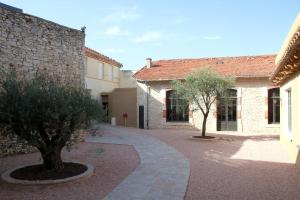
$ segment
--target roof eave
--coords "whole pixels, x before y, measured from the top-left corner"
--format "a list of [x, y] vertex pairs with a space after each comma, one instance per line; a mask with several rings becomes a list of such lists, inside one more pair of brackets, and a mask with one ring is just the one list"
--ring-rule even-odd
[[275, 60], [276, 69], [275, 69], [270, 78], [271, 81], [278, 84], [283, 81], [284, 81], [285, 78], [282, 79], [277, 81], [275, 80], [278, 75], [290, 57], [294, 55], [291, 55], [294, 49], [299, 42], [300, 45], [300, 13], [299, 13], [292, 26], [280, 50]]

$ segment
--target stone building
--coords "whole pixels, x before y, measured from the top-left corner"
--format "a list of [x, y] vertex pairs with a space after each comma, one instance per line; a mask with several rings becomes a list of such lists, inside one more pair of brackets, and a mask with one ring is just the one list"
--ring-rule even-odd
[[276, 68], [271, 78], [275, 84], [280, 86], [280, 95], [281, 99], [280, 108], [281, 113], [280, 136], [280, 141], [285, 150], [287, 151], [292, 161], [294, 161], [299, 168], [300, 166], [300, 157], [299, 153], [300, 145], [300, 13], [299, 13], [287, 36], [283, 45], [276, 58]]
[[200, 111], [191, 112], [191, 106], [186, 104], [172, 89], [170, 85], [170, 80], [184, 80], [187, 74], [204, 66], [209, 66], [219, 73], [236, 77], [235, 87], [231, 91], [231, 99], [230, 103], [226, 103], [219, 101], [213, 105], [207, 121], [207, 132], [224, 131], [235, 131], [242, 132], [246, 134], [259, 133], [279, 133], [279, 89], [273, 86], [269, 78], [275, 67], [274, 61], [276, 55], [264, 55], [262, 56], [248, 56], [234, 57], [212, 58], [163, 60], [155, 61], [148, 59], [146, 65], [140, 70], [133, 75], [138, 82], [138, 92], [137, 96], [138, 110], [138, 126], [147, 128], [194, 128], [201, 129], [202, 125], [202, 115]]
[[[69, 28], [41, 18], [24, 13], [19, 9], [6, 5], [0, 4], [0, 69], [11, 68], [15, 68], [19, 75], [30, 78], [34, 76], [37, 71], [46, 73], [50, 76], [54, 75], [62, 80], [67, 84], [82, 86], [84, 85], [84, 74], [85, 68], [84, 55], [85, 35], [83, 31]], [[0, 156], [12, 154], [16, 152], [27, 152], [34, 149], [22, 143], [16, 143], [16, 138], [8, 138], [0, 135]]]

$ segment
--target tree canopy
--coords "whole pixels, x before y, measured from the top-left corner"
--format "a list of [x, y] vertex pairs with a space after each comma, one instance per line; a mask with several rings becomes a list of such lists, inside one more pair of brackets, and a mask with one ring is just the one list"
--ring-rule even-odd
[[84, 128], [91, 119], [98, 119], [101, 115], [101, 107], [96, 100], [92, 99], [88, 91], [82, 87], [73, 87], [69, 85], [65, 85], [59, 81], [54, 77], [49, 77], [37, 74], [35, 78], [31, 79], [19, 78], [14, 70], [1, 72], [0, 89], [0, 128], [7, 134], [11, 134], [15, 135], [21, 139], [26, 140], [30, 145], [34, 146], [40, 151], [43, 158], [45, 168], [50, 169], [59, 169], [64, 167], [60, 157], [61, 150], [71, 138], [76, 130]]
[[202, 136], [205, 137], [206, 127], [206, 123], [209, 112], [212, 105], [218, 97], [226, 98], [228, 95], [228, 90], [234, 86], [235, 80], [233, 77], [220, 75], [220, 74], [216, 72], [210, 67], [204, 67], [197, 71], [194, 71], [187, 76], [185, 80], [182, 81], [178, 80], [172, 81], [172, 86], [182, 98], [187, 100], [190, 104], [195, 106], [195, 108], [200, 110], [203, 115], [202, 132]]

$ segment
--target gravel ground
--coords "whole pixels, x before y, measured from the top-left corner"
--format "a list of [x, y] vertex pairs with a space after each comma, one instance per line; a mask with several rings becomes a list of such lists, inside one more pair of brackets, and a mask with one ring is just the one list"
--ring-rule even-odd
[[[136, 152], [132, 146], [126, 145], [101, 144], [97, 143], [82, 143], [75, 146], [78, 147], [73, 149], [69, 152], [63, 151], [63, 158], [66, 159], [77, 160], [89, 163], [95, 166], [95, 172], [93, 176], [87, 179], [77, 182], [73, 182], [64, 184], [43, 186], [25, 186], [8, 184], [0, 180], [0, 200], [57, 200], [61, 199], [80, 200], [90, 200], [101, 199], [111, 191], [124, 179], [135, 170], [135, 169], [139, 163], [139, 158]], [[36, 163], [41, 161], [38, 153], [32, 153], [34, 154], [21, 155], [6, 157], [0, 159], [0, 174], [7, 170], [20, 165]]]
[[249, 200], [256, 199], [271, 200], [284, 199], [293, 200], [300, 199], [300, 171], [291, 163], [281, 147], [279, 141], [278, 136], [236, 136], [208, 134], [217, 136], [217, 139], [211, 141], [195, 140], [189, 139], [193, 135], [198, 135], [199, 132], [184, 130], [173, 130], [166, 129], [160, 130], [143, 131], [145, 133], [151, 135], [160, 139], [180, 151], [189, 159], [191, 170], [189, 183], [185, 199], [190, 200], [207, 199], [212, 200], [221, 199], [240, 200], [245, 199]]

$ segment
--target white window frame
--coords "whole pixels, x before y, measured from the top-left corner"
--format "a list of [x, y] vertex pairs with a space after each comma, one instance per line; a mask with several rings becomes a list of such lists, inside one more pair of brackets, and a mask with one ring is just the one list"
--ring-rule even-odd
[[98, 68], [98, 79], [104, 79], [104, 63], [99, 63]]
[[[283, 94], [283, 102], [284, 120], [284, 133], [287, 138], [287, 139], [291, 140], [293, 139], [292, 128], [292, 123], [291, 121], [291, 126], [289, 129], [289, 92], [290, 92], [291, 97], [292, 98], [292, 90], [291, 83], [288, 83], [287, 85], [282, 88]], [[292, 120], [292, 113], [290, 113], [291, 114], [291, 118], [290, 120]], [[291, 101], [293, 100], [291, 99]]]

